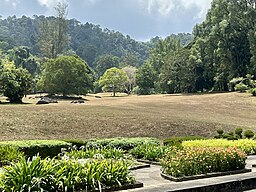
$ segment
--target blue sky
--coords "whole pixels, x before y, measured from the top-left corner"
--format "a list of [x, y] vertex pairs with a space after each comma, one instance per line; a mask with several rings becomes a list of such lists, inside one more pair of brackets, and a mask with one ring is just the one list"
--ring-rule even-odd
[[[172, 33], [187, 32], [191, 32], [195, 24], [203, 21], [210, 6], [212, 0], [65, 0], [69, 5], [69, 9], [68, 18], [75, 18], [83, 23], [87, 22], [100, 25], [105, 28], [122, 32], [122, 33], [138, 40], [147, 40], [155, 36], [166, 37]], [[57, 4], [58, 0], [0, 0], [0, 15], [4, 18], [11, 15], [15, 15], [19, 17], [23, 15], [29, 16], [38, 15], [54, 15], [54, 11], [53, 7]]]

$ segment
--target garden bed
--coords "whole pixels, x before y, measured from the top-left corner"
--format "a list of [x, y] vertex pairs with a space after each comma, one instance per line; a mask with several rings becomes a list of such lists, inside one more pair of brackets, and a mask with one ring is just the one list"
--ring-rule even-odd
[[203, 174], [199, 175], [189, 176], [178, 177], [174, 177], [170, 175], [165, 174], [161, 172], [161, 176], [166, 179], [171, 181], [178, 182], [193, 180], [200, 179], [215, 177], [222, 176], [238, 174], [247, 173], [253, 171], [250, 169], [243, 169], [239, 170], [229, 171], [223, 172], [219, 172]]

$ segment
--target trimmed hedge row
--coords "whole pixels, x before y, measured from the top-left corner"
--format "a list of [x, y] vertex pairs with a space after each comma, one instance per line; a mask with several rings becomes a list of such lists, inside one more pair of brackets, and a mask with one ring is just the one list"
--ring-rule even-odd
[[145, 144], [149, 144], [160, 145], [160, 141], [158, 139], [154, 138], [146, 137], [128, 138], [118, 137], [119, 138], [101, 139], [94, 140], [90, 140], [86, 143], [86, 147], [89, 148], [98, 148], [102, 147], [113, 148], [118, 148], [127, 151], [132, 149], [140, 145]]
[[62, 148], [67, 148], [71, 146], [73, 144], [64, 141], [54, 140], [26, 140], [22, 141], [6, 141], [0, 142], [0, 147], [2, 147], [7, 146], [16, 148], [20, 151], [24, 153], [24, 155], [28, 157], [32, 157], [38, 154], [43, 158], [48, 157], [52, 157], [56, 156], [60, 153]]

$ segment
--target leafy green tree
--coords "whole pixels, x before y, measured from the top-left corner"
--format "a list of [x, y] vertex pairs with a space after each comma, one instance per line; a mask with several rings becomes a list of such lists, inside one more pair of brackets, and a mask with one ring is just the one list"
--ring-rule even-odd
[[82, 94], [84, 95], [88, 93], [93, 88], [94, 74], [91, 68], [87, 64], [87, 63], [78, 56], [74, 55], [75, 56], [61, 56], [55, 59], [50, 59], [46, 64], [45, 70], [38, 84], [41, 89], [51, 94], [61, 94], [65, 96], [72, 94], [76, 94], [78, 95]]
[[129, 79], [126, 73], [121, 69], [119, 69], [114, 67], [105, 71], [105, 73], [101, 76], [99, 80], [99, 84], [103, 87], [103, 90], [109, 90], [113, 91], [113, 95], [115, 98], [117, 90], [118, 91], [122, 91], [125, 89], [125, 85]]
[[138, 92], [138, 94], [150, 94], [152, 89], [154, 89], [155, 88], [154, 83], [156, 79], [156, 74], [153, 67], [148, 63], [146, 61], [138, 70], [136, 74], [136, 83], [139, 89]]
[[29, 73], [26, 69], [20, 68], [16, 68], [14, 64], [12, 62], [5, 60], [4, 63], [3, 68], [0, 74], [0, 92], [2, 92], [4, 96], [8, 97], [11, 103], [21, 103], [24, 96], [25, 95], [29, 93], [32, 84], [31, 77]]

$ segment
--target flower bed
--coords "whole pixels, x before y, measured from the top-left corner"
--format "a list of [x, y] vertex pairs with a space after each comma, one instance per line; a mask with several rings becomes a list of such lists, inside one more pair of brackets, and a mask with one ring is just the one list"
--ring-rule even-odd
[[225, 148], [213, 147], [193, 148], [187, 147], [181, 150], [173, 148], [175, 149], [166, 153], [164, 157], [161, 161], [162, 169], [163, 173], [175, 177], [194, 176], [208, 173], [221, 172], [231, 171], [244, 169], [245, 167], [246, 154], [242, 151], [236, 148]]

